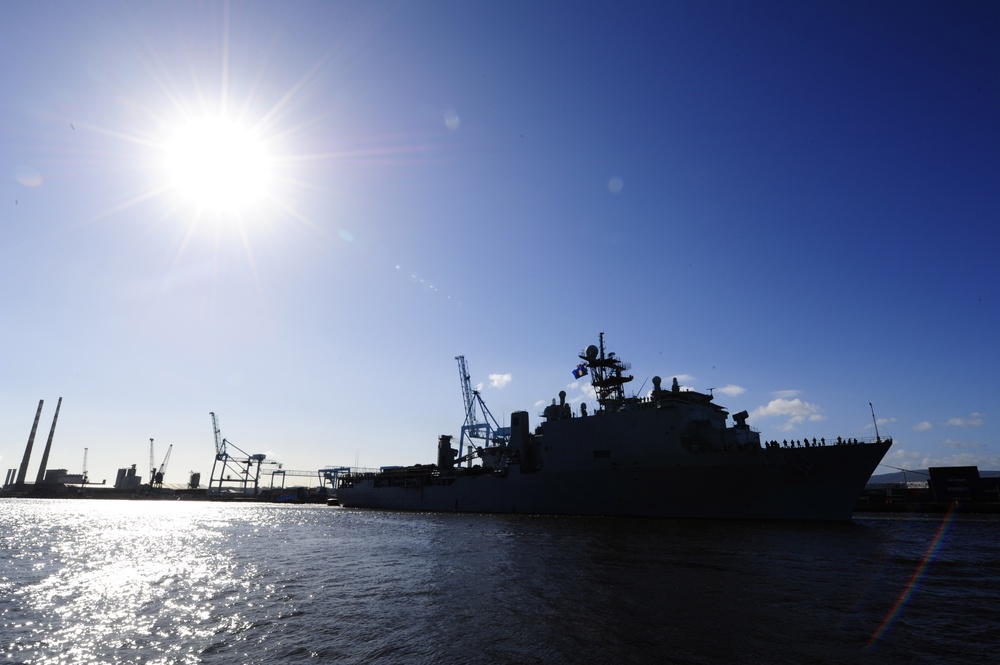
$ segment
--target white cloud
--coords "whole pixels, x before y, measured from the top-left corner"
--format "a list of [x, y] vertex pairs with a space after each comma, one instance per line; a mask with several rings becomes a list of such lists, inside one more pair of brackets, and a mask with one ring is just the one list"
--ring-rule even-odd
[[982, 414], [975, 412], [970, 414], [969, 418], [952, 418], [947, 421], [948, 426], [971, 427], [980, 426], [983, 424]]
[[965, 442], [948, 439], [942, 442], [945, 447], [958, 450], [976, 450], [981, 449], [984, 447], [981, 443], [975, 442]]
[[674, 379], [676, 379], [680, 385], [691, 383], [696, 380], [693, 375], [685, 374], [679, 374], [662, 378], [662, 382], [661, 387], [664, 389], [669, 389]]
[[741, 394], [745, 392], [744, 388], [740, 386], [732, 384], [730, 384], [716, 390], [724, 395], [731, 396], [736, 396]]
[[800, 392], [799, 390], [784, 390], [780, 391], [776, 391], [774, 394], [776, 398], [780, 400], [784, 400], [791, 399], [797, 397]]
[[[945, 445], [954, 450], [965, 450], [955, 454], [939, 455], [918, 451], [902, 449], [893, 449], [886, 456], [878, 471], [880, 473], [887, 471], [882, 467], [909, 469], [924, 469], [932, 467], [963, 466], [977, 466], [981, 470], [1000, 470], [1000, 455], [988, 454], [986, 448], [974, 444], [966, 449], [965, 444], [953, 442], [954, 446], [946, 442]], [[924, 477], [915, 477], [910, 480], [927, 479]]]
[[981, 470], [993, 470], [1000, 469], [1000, 456], [996, 455], [988, 455], [967, 452], [941, 457], [932, 457], [928, 456], [921, 460], [921, 468], [937, 467], [960, 466], [977, 466]]
[[512, 376], [509, 372], [505, 374], [489, 374], [489, 379], [491, 387], [496, 388], [502, 388], [512, 381]]
[[927, 421], [923, 421], [913, 426], [913, 431], [927, 431], [933, 428], [933, 424]]
[[807, 420], [811, 422], [817, 422], [825, 419], [818, 406], [796, 399], [779, 399], [771, 400], [766, 406], [756, 408], [751, 414], [751, 418], [758, 418], [781, 417], [786, 419], [782, 429], [787, 431]]

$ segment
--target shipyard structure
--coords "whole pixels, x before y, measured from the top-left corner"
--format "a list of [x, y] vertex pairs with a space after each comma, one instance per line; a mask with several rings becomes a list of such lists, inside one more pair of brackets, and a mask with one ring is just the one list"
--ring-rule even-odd
[[28, 472], [45, 400], [39, 400], [20, 466], [7, 469], [0, 497], [140, 499], [179, 499], [305, 503], [330, 503], [340, 474], [347, 471], [346, 467], [327, 467], [312, 471], [290, 470], [261, 453], [249, 454], [222, 437], [216, 415], [211, 413], [215, 445], [215, 456], [208, 487], [201, 484], [202, 473], [191, 471], [185, 484], [169, 484], [164, 481], [173, 446], [169, 446], [161, 462], [157, 464], [153, 439], [149, 438], [149, 475], [145, 478], [136, 463], [118, 469], [113, 485], [90, 480], [87, 470], [88, 449], [84, 449], [82, 473], [72, 473], [64, 468], [47, 468], [62, 402], [59, 398], [34, 482], [28, 481]]

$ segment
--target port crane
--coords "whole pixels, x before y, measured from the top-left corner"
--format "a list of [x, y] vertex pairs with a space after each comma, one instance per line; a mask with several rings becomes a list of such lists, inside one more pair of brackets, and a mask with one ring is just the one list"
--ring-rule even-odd
[[[465, 418], [461, 431], [457, 463], [465, 462], [471, 467], [472, 460], [482, 452], [471, 440], [476, 439], [486, 441], [488, 446], [496, 446], [505, 447], [510, 437], [509, 428], [501, 428], [485, 404], [479, 391], [472, 388], [470, 375], [464, 355], [456, 356], [458, 364], [461, 385], [465, 410]], [[462, 453], [467, 439], [469, 448], [468, 453]]]
[[[247, 453], [231, 442], [222, 437], [215, 412], [210, 412], [213, 428], [215, 448], [216, 452], [208, 489], [208, 496], [221, 496], [224, 492], [228, 494], [237, 493], [247, 496], [257, 496], [259, 492], [259, 481], [262, 464], [276, 465], [280, 468], [280, 464], [272, 460], [267, 460], [265, 454], [251, 454]], [[235, 456], [230, 453], [230, 449], [236, 452]]]
[[81, 481], [80, 484], [81, 488], [85, 488], [89, 485], [103, 485], [107, 482], [103, 479], [100, 483], [96, 482], [90, 482], [88, 471], [88, 456], [89, 448], [85, 447], [84, 451], [82, 469], [80, 476]]
[[161, 488], [166, 469], [172, 449], [172, 443], [168, 448], [167, 452], [161, 464], [157, 467], [155, 463], [154, 448], [154, 439], [150, 437], [150, 488]]
[[152, 485], [156, 487], [162, 487], [163, 480], [172, 449], [172, 443], [168, 448], [167, 452], [160, 466], [156, 472], [152, 477], [153, 479]]

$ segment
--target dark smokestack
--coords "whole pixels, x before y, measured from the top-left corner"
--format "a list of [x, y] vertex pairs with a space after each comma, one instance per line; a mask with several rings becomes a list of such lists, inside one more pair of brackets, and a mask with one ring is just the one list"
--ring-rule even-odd
[[25, 450], [24, 454], [17, 478], [16, 485], [24, 485], [25, 478], [34, 440], [42, 409], [44, 400], [40, 400], [34, 421]]
[[43, 481], [49, 455], [59, 414], [62, 398], [60, 397], [57, 403], [57, 405], [47, 441], [41, 461], [36, 480], [36, 484], [41, 484]]

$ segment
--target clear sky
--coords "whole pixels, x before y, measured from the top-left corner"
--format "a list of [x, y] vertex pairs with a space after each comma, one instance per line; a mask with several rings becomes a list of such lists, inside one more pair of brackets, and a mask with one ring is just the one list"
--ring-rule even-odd
[[184, 483], [190, 470], [208, 477], [215, 456], [210, 411], [217, 413], [223, 436], [250, 453], [265, 453], [290, 469], [434, 462], [438, 434], [458, 434], [464, 415], [456, 356], [463, 354], [489, 408], [501, 422], [517, 409], [536, 415], [564, 388], [574, 404], [595, 401], [571, 375], [581, 351], [604, 330], [608, 347], [633, 364], [635, 391], [649, 391], [653, 374], [714, 395], [732, 414], [745, 408], [764, 439], [873, 436], [871, 401], [882, 433], [895, 439], [885, 463], [900, 469], [964, 463], [998, 470], [1000, 135], [1000, 5], [992, 2], [365, 2], [7, 2], [0, 11], [0, 468], [18, 467], [39, 399], [46, 400], [28, 478], [33, 480], [58, 397], [64, 398], [48, 467], [80, 471], [86, 447], [91, 478], [114, 480], [116, 469], [134, 464], [147, 480], [150, 437], [158, 460], [173, 446], [166, 482]]

